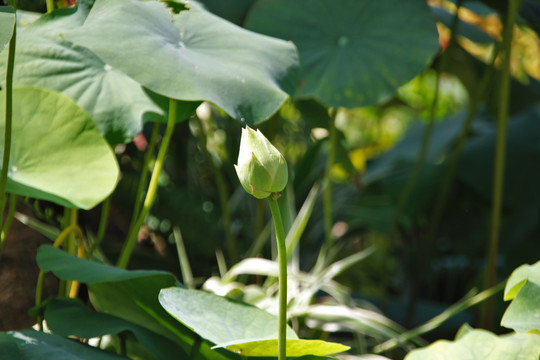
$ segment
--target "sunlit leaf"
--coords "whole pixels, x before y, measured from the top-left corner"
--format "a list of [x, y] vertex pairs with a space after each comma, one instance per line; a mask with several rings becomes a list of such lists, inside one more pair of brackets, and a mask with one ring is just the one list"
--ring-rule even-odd
[[[161, 290], [159, 297], [160, 303], [170, 314], [204, 338], [216, 344], [228, 344], [270, 339], [278, 339], [278, 318], [263, 310], [248, 304], [201, 291], [173, 287]], [[292, 339], [298, 338], [292, 329], [287, 327], [287, 338]]]
[[83, 26], [66, 34], [66, 38], [90, 49], [108, 64], [119, 69], [153, 91], [172, 98], [191, 101], [206, 100], [215, 103], [236, 119], [252, 124], [264, 120], [274, 113], [286, 99], [296, 84], [297, 54], [295, 47], [290, 43], [249, 32], [211, 14], [195, 3], [190, 3], [190, 9], [173, 15], [160, 2], [97, 0]]
[[[320, 340], [288, 339], [286, 341], [286, 352], [288, 357], [308, 355], [325, 355], [338, 353], [346, 351], [350, 349], [350, 347], [340, 344], [327, 342]], [[268, 340], [249, 342], [225, 346], [229, 350], [244, 356], [251, 356], [278, 357], [278, 339], [271, 339], [273, 340]]]
[[[20, 88], [14, 90], [12, 144], [9, 163], [7, 192], [24, 196], [51, 201], [64, 206], [89, 209], [101, 202], [114, 190], [118, 179], [119, 171], [115, 156], [110, 147], [103, 138], [89, 115], [70, 99], [63, 95], [49, 90], [33, 88]], [[0, 133], [4, 134], [5, 120], [5, 102], [0, 100]], [[5, 91], [0, 93], [0, 98], [4, 98]]]
[[504, 293], [504, 299], [505, 301], [513, 299], [518, 293], [527, 280], [540, 284], [540, 261], [532, 265], [525, 264], [520, 266], [513, 271], [511, 275], [507, 281]]
[[15, 15], [13, 7], [9, 6], [0, 6], [0, 53], [4, 49], [9, 42], [12, 36], [14, 29], [15, 19]]
[[526, 281], [512, 301], [508, 307], [501, 321], [501, 325], [507, 328], [511, 328], [517, 332], [527, 332], [532, 331], [540, 333], [540, 310], [539, 306], [540, 302], [540, 283]]
[[540, 355], [540, 335], [536, 334], [530, 334], [516, 333], [498, 336], [485, 330], [473, 330], [455, 341], [439, 340], [425, 348], [414, 350], [405, 357], [405, 360], [475, 360], [508, 359], [525, 359], [536, 360]]
[[439, 49], [437, 29], [425, 1], [412, 1], [390, 0], [382, 1], [352, 0], [327, 1], [323, 0], [262, 0], [255, 3], [246, 20], [246, 28], [280, 38], [293, 41], [299, 49], [301, 67], [301, 77], [297, 97], [316, 97], [329, 106], [357, 107], [377, 104], [389, 98], [399, 86], [404, 84], [427, 67]]

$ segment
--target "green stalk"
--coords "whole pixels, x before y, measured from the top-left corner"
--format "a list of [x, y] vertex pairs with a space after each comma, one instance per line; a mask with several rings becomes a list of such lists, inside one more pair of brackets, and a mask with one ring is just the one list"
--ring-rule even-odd
[[284, 230], [278, 203], [273, 193], [268, 199], [268, 201], [271, 212], [273, 218], [276, 236], [278, 252], [279, 272], [279, 290], [278, 341], [278, 360], [286, 360], [286, 348], [287, 298], [287, 255]]
[[0, 238], [0, 251], [5, 240], [8, 232], [10, 228], [15, 214], [17, 199], [17, 195], [11, 193], [9, 203], [8, 212], [7, 216], [2, 228]]
[[91, 258], [93, 253], [100, 245], [104, 238], [108, 222], [108, 218], [110, 207], [111, 198], [109, 195], [102, 204], [102, 208], [100, 217], [100, 221], [97, 234], [92, 244], [85, 257], [89, 260]]
[[332, 196], [332, 192], [331, 169], [335, 159], [337, 135], [336, 131], [335, 122], [337, 111], [336, 107], [330, 110], [329, 129], [329, 147], [327, 160], [323, 182], [323, 212], [325, 228], [325, 237], [326, 245], [328, 250], [332, 249], [333, 245], [332, 234], [331, 234], [333, 223]]
[[[459, 22], [459, 9], [463, 0], [458, 0], [456, 7], [456, 13], [452, 19], [450, 41], [445, 53], [441, 57], [439, 67], [437, 72], [433, 100], [431, 105], [428, 124], [424, 132], [421, 147], [411, 176], [407, 182], [399, 197], [394, 216], [393, 227], [393, 233], [397, 231], [402, 211], [408, 200], [410, 195], [416, 186], [425, 162], [430, 143], [433, 130], [435, 123], [436, 111], [440, 88], [440, 79], [441, 75], [447, 68], [450, 58], [448, 51], [455, 44], [457, 29]], [[423, 261], [418, 261], [414, 269], [412, 287], [409, 297], [409, 302], [405, 319], [405, 325], [410, 324], [414, 316], [418, 294], [418, 290], [423, 279], [425, 270]], [[423, 259], [428, 258], [431, 247], [431, 239], [427, 236], [421, 239], [421, 243], [419, 247], [418, 259]]]
[[[0, 174], [0, 232], [2, 232], [4, 211], [7, 196], [6, 192], [10, 157], [12, 129], [13, 105], [13, 79], [16, 43], [16, 20], [15, 22], [12, 36], [9, 43], [8, 58], [6, 73], [5, 121], [4, 144], [2, 164], [2, 168]], [[16, 0], [10, 0], [9, 4], [14, 7], [16, 13]]]
[[[492, 287], [496, 283], [497, 277], [496, 258], [498, 253], [499, 235], [503, 195], [507, 130], [509, 107], [510, 71], [511, 46], [515, 19], [521, 3], [519, 0], [508, 0], [508, 6], [507, 17], [503, 32], [502, 47], [502, 62], [501, 77], [499, 91], [499, 108], [497, 114], [497, 131], [495, 155], [494, 180], [493, 187], [493, 204], [491, 218], [490, 238], [487, 251], [487, 269], [485, 283], [486, 288]], [[483, 324], [489, 329], [493, 327], [494, 301], [490, 300], [486, 304]]]
[[132, 222], [127, 238], [117, 263], [117, 266], [121, 268], [126, 268], [128, 264], [136, 242], [139, 231], [154, 202], [158, 186], [158, 180], [161, 173], [169, 144], [174, 130], [176, 118], [177, 102], [175, 99], [170, 99], [169, 106], [169, 115], [166, 128], [154, 167], [143, 206], [135, 222]]
[[469, 133], [470, 128], [474, 120], [480, 104], [486, 93], [494, 71], [494, 64], [498, 53], [498, 49], [494, 49], [490, 64], [486, 69], [483, 75], [475, 95], [472, 99], [467, 115], [457, 141], [453, 152], [444, 173], [443, 180], [432, 214], [427, 237], [428, 245], [432, 244], [436, 235], [440, 221], [442, 217], [448, 196], [450, 187], [453, 181], [459, 162], [464, 145]]
[[[56, 239], [53, 244], [54, 247], [59, 248], [63, 243], [66, 238], [72, 234], [78, 234], [82, 240], [83, 236], [82, 231], [78, 225], [72, 225], [65, 228]], [[41, 304], [43, 292], [43, 288], [45, 276], [45, 273], [42, 269], [39, 274], [37, 283], [36, 288], [36, 295], [35, 304], [37, 308]], [[44, 330], [43, 329], [43, 319], [41, 315], [38, 316], [38, 326], [40, 331]]]
[[180, 267], [181, 271], [182, 279], [183, 284], [187, 286], [190, 289], [194, 289], [195, 287], [193, 276], [191, 268], [185, 247], [180, 229], [178, 226], [173, 226], [173, 235], [175, 240]]
[[46, 4], [47, 12], [48, 13], [52, 12], [55, 8], [55, 1], [53, 0], [46, 0]]
[[159, 122], [155, 122], [153, 128], [151, 137], [146, 150], [141, 171], [141, 175], [139, 181], [135, 198], [135, 202], [131, 219], [132, 223], [136, 221], [138, 215], [141, 208], [141, 204], [143, 200], [143, 192], [146, 187], [146, 183], [148, 172], [148, 166], [153, 155], [159, 132], [160, 124]]
[[440, 72], [437, 72], [433, 100], [431, 106], [429, 120], [424, 132], [420, 150], [411, 175], [408, 180], [399, 197], [394, 216], [393, 227], [394, 232], [397, 230], [402, 211], [416, 185], [422, 171], [429, 148], [431, 137], [435, 122], [435, 114], [437, 101], [439, 93], [439, 88]]
[[[76, 226], [77, 226], [78, 210], [75, 208], [65, 208], [65, 212], [67, 223], [66, 228], [70, 228]], [[75, 255], [77, 251], [76, 237], [76, 233], [70, 233], [67, 239], [67, 243], [64, 249], [69, 253]], [[74, 281], [66, 281], [65, 292], [65, 296], [69, 297]], [[85, 246], [82, 242], [78, 246]]]

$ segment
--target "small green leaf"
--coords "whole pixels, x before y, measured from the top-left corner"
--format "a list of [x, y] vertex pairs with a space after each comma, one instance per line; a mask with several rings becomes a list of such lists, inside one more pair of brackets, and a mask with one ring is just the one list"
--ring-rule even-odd
[[[136, 279], [143, 277], [152, 277], [154, 281], [172, 284], [176, 283], [173, 275], [169, 273], [160, 271], [140, 270], [125, 270], [116, 267], [87, 260], [73, 256], [68, 253], [61, 250], [50, 245], [44, 245], [39, 248], [36, 259], [40, 269], [46, 272], [51, 271], [59, 278], [65, 280], [71, 280], [88, 283], [118, 282]], [[158, 277], [163, 279], [164, 281], [158, 280]]]
[[[170, 340], [147, 329], [125, 320], [108, 314], [96, 312], [75, 299], [70, 299], [54, 298], [47, 305], [44, 315], [47, 325], [55, 334], [65, 336], [74, 336], [86, 339], [96, 337], [101, 337], [108, 334], [116, 334], [126, 331], [132, 332], [141, 344], [154, 354], [160, 359], [180, 359], [179, 354], [183, 353], [183, 349]], [[77, 322], [72, 320], [77, 318]], [[187, 358], [187, 354], [183, 355]]]
[[[320, 340], [288, 339], [286, 341], [286, 350], [287, 356], [293, 357], [307, 355], [325, 355], [343, 352], [349, 350], [350, 347], [340, 344], [327, 342]], [[272, 339], [270, 340], [266, 340], [242, 343], [231, 345], [227, 345], [226, 348], [231, 351], [245, 356], [278, 357], [278, 339]], [[221, 347], [226, 345], [217, 345]]]
[[15, 15], [13, 7], [9, 6], [0, 6], [0, 52], [4, 51], [3, 50], [9, 42], [12, 36], [14, 29], [15, 19]]
[[[19, 88], [14, 90], [12, 143], [8, 174], [7, 192], [24, 196], [51, 201], [63, 206], [90, 209], [105, 199], [115, 188], [119, 174], [116, 158], [110, 147], [103, 138], [89, 115], [70, 99], [63, 95], [49, 90], [33, 88]], [[0, 133], [4, 134], [5, 120], [5, 102], [0, 100]], [[3, 140], [0, 151], [3, 154]], [[5, 92], [0, 92], [1, 98]]]
[[404, 360], [479, 360], [512, 359], [537, 360], [540, 355], [540, 335], [534, 334], [513, 333], [509, 335], [503, 335], [499, 336], [484, 330], [477, 329], [469, 332], [456, 341], [439, 340], [424, 348], [411, 351]]
[[512, 299], [516, 296], [527, 280], [540, 284], [540, 260], [538, 262], [532, 265], [525, 264], [520, 266], [513, 271], [507, 282], [504, 293], [504, 300], [507, 301]]
[[[159, 297], [159, 302], [170, 314], [204, 338], [216, 344], [222, 344], [241, 343], [259, 340], [278, 339], [278, 318], [263, 310], [249, 304], [201, 291], [184, 289], [176, 287], [161, 290]], [[287, 338], [292, 339], [298, 338], [291, 328], [287, 326]]]
[[[73, 340], [64, 338], [59, 336], [31, 330], [18, 331], [8, 332], [7, 335], [11, 338], [18, 348], [20, 355], [13, 357], [7, 356], [2, 347], [1, 359], [12, 360], [93, 360], [127, 360], [128, 358], [121, 356], [89, 346]], [[2, 345], [4, 341], [0, 341]]]
[[504, 314], [501, 323], [502, 326], [513, 329], [517, 332], [525, 332], [534, 331], [540, 334], [540, 285], [534, 282], [529, 281], [525, 281]]
[[4, 333], [0, 333], [0, 352], [5, 359], [16, 360], [22, 360], [22, 357], [18, 347], [16, 341], [10, 334]]
[[[194, 339], [194, 334], [166, 312], [158, 302], [158, 294], [161, 289], [172, 286], [177, 283], [175, 277], [170, 273], [158, 271], [135, 270], [131, 271], [75, 257], [49, 245], [44, 245], [38, 250], [37, 261], [41, 269], [45, 271], [52, 271], [55, 275], [64, 280], [75, 280], [87, 283], [91, 302], [98, 311], [113, 315], [146, 328], [171, 340], [180, 345], [185, 353], [190, 353]], [[204, 356], [212, 354], [212, 360], [225, 360], [226, 356], [211, 349], [208, 343], [202, 342], [200, 352]], [[190, 360], [188, 356], [180, 358], [182, 354], [178, 353], [180, 359]]]
[[249, 32], [205, 11], [202, 6], [194, 2], [189, 4], [190, 9], [173, 15], [160, 2], [97, 0], [83, 26], [65, 34], [67, 39], [90, 49], [108, 64], [122, 71], [146, 87], [165, 96], [181, 100], [195, 101], [206, 100], [215, 103], [236, 119], [251, 124], [267, 119], [282, 105], [296, 85], [298, 62], [298, 57], [295, 47], [291, 43]]

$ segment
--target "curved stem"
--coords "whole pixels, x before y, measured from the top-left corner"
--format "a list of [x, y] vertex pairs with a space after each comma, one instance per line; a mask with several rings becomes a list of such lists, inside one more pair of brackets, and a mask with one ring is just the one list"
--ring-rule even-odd
[[0, 251], [5, 240], [8, 232], [11, 226], [14, 216], [16, 208], [17, 199], [17, 195], [11, 193], [9, 201], [8, 213], [2, 228], [0, 236]]
[[[441, 56], [440, 64], [437, 70], [433, 101], [431, 105], [428, 124], [424, 132], [421, 147], [411, 175], [406, 184], [399, 197], [394, 216], [393, 227], [393, 234], [398, 228], [401, 213], [408, 200], [410, 195], [415, 188], [420, 177], [429, 148], [435, 122], [437, 104], [439, 95], [441, 74], [446, 70], [450, 60], [449, 49], [454, 46], [459, 22], [459, 11], [463, 0], [458, 0], [456, 4], [456, 12], [453, 18], [451, 26], [450, 42], [445, 52]], [[431, 238], [428, 235], [420, 240], [418, 255], [418, 260], [413, 268], [413, 279], [405, 320], [406, 327], [412, 322], [418, 298], [418, 291], [424, 276], [425, 269], [423, 259], [428, 258], [431, 247]]]
[[336, 107], [330, 110], [329, 129], [329, 148], [323, 183], [324, 184], [323, 191], [323, 209], [325, 229], [325, 238], [327, 249], [331, 250], [333, 246], [332, 234], [331, 233], [333, 224], [332, 195], [332, 191], [331, 170], [335, 157], [337, 136], [335, 122], [337, 111]]
[[161, 173], [169, 144], [174, 130], [176, 118], [177, 101], [173, 99], [170, 99], [169, 106], [169, 115], [167, 125], [154, 167], [143, 206], [135, 222], [132, 222], [127, 238], [117, 263], [117, 266], [121, 268], [126, 268], [134, 248], [139, 231], [154, 202], [158, 186], [158, 180]]
[[[490, 236], [487, 253], [487, 270], [485, 282], [486, 288], [491, 287], [496, 283], [497, 277], [497, 273], [496, 260], [498, 252], [499, 235], [503, 195], [506, 146], [507, 130], [509, 107], [510, 75], [510, 69], [511, 47], [515, 19], [522, 1], [516, 0], [508, 0], [508, 8], [507, 17], [503, 32], [502, 47], [502, 63], [500, 84], [499, 91], [499, 108], [497, 114], [497, 130], [495, 154], [494, 180], [493, 187], [493, 204], [491, 216], [491, 221]], [[488, 329], [493, 327], [494, 301], [487, 301], [484, 316], [484, 324]]]
[[109, 195], [102, 204], [102, 208], [100, 217], [100, 221], [97, 234], [88, 251], [85, 256], [86, 259], [90, 259], [93, 253], [100, 245], [104, 238], [108, 222], [108, 218], [111, 200]]
[[286, 360], [286, 327], [287, 319], [286, 315], [287, 311], [287, 258], [285, 238], [284, 230], [278, 203], [272, 194], [268, 199], [268, 201], [271, 212], [273, 218], [276, 236], [278, 252], [279, 272], [279, 293], [278, 338], [278, 360]]
[[[74, 208], [65, 208], [68, 226], [69, 227], [77, 225], [78, 210]], [[67, 240], [67, 244], [64, 249], [70, 254], [75, 255], [77, 251], [77, 247], [76, 238], [75, 234], [71, 233], [70, 234]], [[71, 287], [77, 282], [73, 281], [66, 281], [65, 296], [69, 297], [71, 293]], [[85, 245], [82, 242], [79, 245], [79, 247]]]
[[[72, 234], [78, 234], [82, 240], [83, 236], [82, 231], [78, 225], [70, 225], [63, 230], [54, 242], [53, 245], [54, 247], [59, 248], [67, 237]], [[46, 273], [42, 269], [39, 274], [38, 279], [36, 286], [36, 295], [35, 304], [37, 308], [41, 304], [43, 291], [43, 286]], [[41, 332], [43, 329], [43, 317], [40, 315], [38, 315], [38, 327]]]
[[[9, 43], [8, 58], [6, 73], [6, 85], [5, 108], [5, 118], [4, 141], [2, 164], [2, 168], [0, 174], [0, 232], [2, 231], [4, 211], [7, 196], [6, 192], [10, 157], [12, 129], [13, 105], [13, 79], [16, 43], [16, 22], [15, 20], [12, 36]], [[13, 0], [9, 2], [16, 10], [16, 1]]]
[[46, 4], [47, 12], [48, 13], [52, 12], [55, 8], [55, 1], [53, 0], [46, 0]]
[[148, 173], [148, 166], [153, 155], [159, 132], [160, 124], [159, 122], [155, 122], [153, 128], [150, 140], [147, 147], [143, 161], [143, 164], [141, 170], [141, 175], [139, 181], [135, 198], [135, 202], [131, 219], [131, 223], [135, 222], [141, 208], [141, 204], [143, 200], [143, 193], [146, 186], [147, 177]]
[[[431, 106], [429, 120], [424, 132], [420, 149], [412, 173], [400, 194], [394, 215], [393, 228], [393, 233], [397, 230], [402, 211], [406, 204], [420, 177], [429, 148], [431, 137], [435, 122], [435, 114], [439, 91], [440, 72], [437, 72], [433, 100]], [[445, 58], [448, 56], [442, 56]]]

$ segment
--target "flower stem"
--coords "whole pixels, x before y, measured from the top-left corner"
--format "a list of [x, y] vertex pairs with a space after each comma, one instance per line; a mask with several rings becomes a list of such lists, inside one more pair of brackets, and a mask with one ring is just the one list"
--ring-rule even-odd
[[[2, 167], [0, 175], [0, 232], [2, 232], [3, 223], [4, 207], [7, 201], [7, 195], [6, 191], [7, 185], [10, 155], [11, 146], [12, 128], [13, 104], [13, 80], [16, 40], [16, 20], [15, 22], [12, 36], [9, 43], [8, 58], [6, 73], [6, 84], [5, 107], [5, 117], [4, 140], [2, 164]], [[9, 1], [10, 5], [13, 6], [16, 12], [16, 1]]]
[[133, 214], [132, 212], [131, 222], [134, 223], [138, 217], [141, 206], [144, 191], [147, 185], [147, 179], [149, 164], [153, 156], [157, 140], [161, 123], [155, 122], [153, 127], [152, 134], [149, 141], [144, 158], [143, 163], [141, 170], [141, 174], [138, 185], [135, 198], [135, 204], [133, 208]]
[[287, 258], [284, 229], [281, 215], [277, 201], [272, 194], [268, 199], [268, 201], [271, 212], [273, 218], [276, 236], [278, 252], [279, 272], [279, 297], [278, 348], [278, 360], [286, 360], [286, 324], [287, 320], [286, 316], [287, 306]]
[[[494, 182], [493, 185], [493, 204], [491, 216], [491, 224], [486, 263], [487, 267], [485, 282], [485, 288], [493, 287], [496, 283], [497, 279], [497, 268], [496, 259], [498, 254], [503, 196], [507, 133], [509, 106], [510, 80], [510, 67], [511, 47], [513, 36], [514, 23], [521, 4], [520, 0], [508, 0], [508, 9], [506, 22], [504, 26], [501, 51], [502, 56], [501, 75], [499, 87], [499, 106], [497, 116], [497, 131], [495, 153]], [[484, 309], [482, 323], [488, 330], [493, 328], [493, 319], [495, 302], [491, 299], [487, 301]]]
[[333, 245], [333, 241], [331, 232], [333, 225], [332, 195], [332, 189], [331, 170], [334, 163], [337, 144], [337, 137], [335, 123], [337, 112], [337, 108], [333, 108], [330, 110], [329, 131], [329, 145], [327, 161], [324, 176], [323, 185], [323, 209], [325, 229], [325, 237], [326, 245], [328, 250], [332, 249]]
[[163, 168], [165, 158], [170, 141], [174, 130], [176, 119], [177, 100], [173, 99], [170, 99], [169, 108], [169, 115], [166, 129], [163, 138], [154, 167], [143, 206], [135, 222], [132, 222], [127, 238], [117, 263], [117, 266], [121, 268], [126, 268], [134, 248], [138, 235], [140, 229], [154, 202], [158, 186], [158, 180]]

